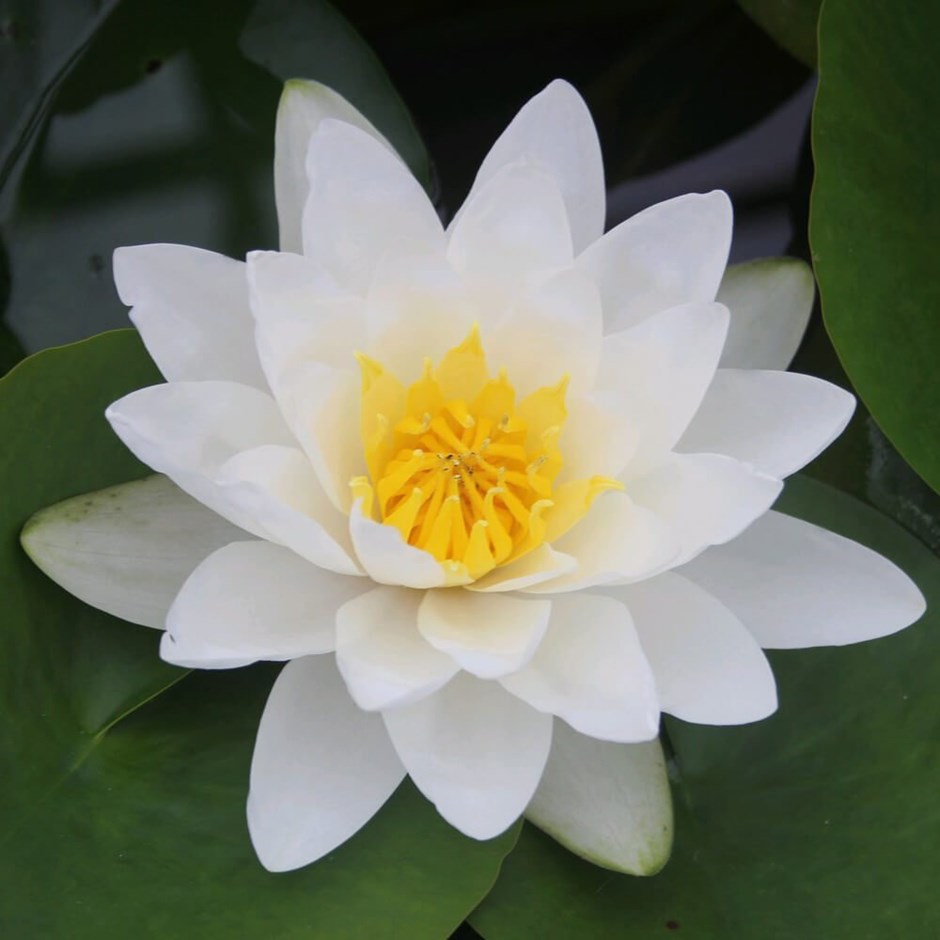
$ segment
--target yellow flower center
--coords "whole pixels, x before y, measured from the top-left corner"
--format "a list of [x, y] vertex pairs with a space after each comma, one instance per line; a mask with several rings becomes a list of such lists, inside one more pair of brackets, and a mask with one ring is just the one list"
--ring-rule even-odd
[[436, 367], [427, 359], [420, 379], [407, 388], [372, 358], [358, 354], [362, 372], [362, 439], [369, 476], [351, 480], [354, 498], [362, 500], [363, 513], [398, 529], [406, 543], [429, 552], [445, 566], [451, 583], [478, 579], [494, 568], [517, 559], [570, 528], [602, 490], [623, 487], [616, 481], [598, 477], [554, 487], [564, 462], [558, 444], [567, 415], [565, 401], [568, 377], [518, 400], [504, 369], [494, 378], [489, 375], [478, 330], [475, 326], [463, 343], [448, 352]]

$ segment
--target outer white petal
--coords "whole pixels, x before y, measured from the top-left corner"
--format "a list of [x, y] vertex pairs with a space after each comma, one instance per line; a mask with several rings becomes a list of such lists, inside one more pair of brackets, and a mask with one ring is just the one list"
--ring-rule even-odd
[[337, 663], [351, 695], [360, 708], [371, 710], [383, 709], [413, 702], [437, 690], [454, 676], [459, 669], [453, 659], [430, 646], [420, 635], [417, 625], [418, 609], [423, 596], [422, 592], [390, 587], [379, 587], [350, 601], [340, 609], [336, 622], [336, 647]]
[[652, 672], [641, 648], [628, 610], [622, 603], [609, 597], [581, 594], [553, 598], [550, 626], [531, 662], [523, 669], [500, 680], [505, 688], [538, 710], [558, 716], [582, 733], [606, 740], [629, 742], [645, 741], [657, 737], [659, 726], [659, 706]]
[[357, 501], [349, 516], [350, 532], [358, 560], [372, 579], [382, 584], [394, 585], [420, 589], [444, 586], [446, 578], [444, 567], [431, 555], [406, 543], [397, 529], [364, 517], [361, 511], [361, 503]]
[[543, 277], [547, 271], [568, 265], [572, 262], [571, 238], [565, 206], [560, 191], [552, 176], [528, 163], [518, 162], [503, 167], [468, 199], [460, 216], [450, 228], [447, 256], [457, 272], [465, 276], [481, 290], [499, 290], [510, 296], [530, 288], [535, 277]]
[[247, 813], [250, 836], [261, 863], [270, 871], [287, 871], [314, 862], [350, 838], [381, 808], [406, 774], [390, 743], [379, 716], [362, 711], [351, 701], [330, 655], [298, 659], [287, 664], [274, 684], [259, 726], [251, 768]]
[[489, 679], [515, 672], [530, 660], [547, 629], [551, 607], [550, 601], [519, 598], [497, 594], [477, 594], [456, 589], [427, 591], [418, 611], [418, 629], [430, 645], [451, 657], [460, 667], [481, 678]]
[[781, 492], [783, 484], [779, 480], [757, 471], [742, 462], [718, 454], [673, 454], [653, 471], [640, 479], [631, 481], [627, 488], [638, 505], [653, 513], [668, 525], [681, 547], [680, 555], [672, 561], [672, 566], [684, 563], [708, 546], [724, 543], [734, 538], [769, 509]]
[[25, 525], [20, 540], [32, 560], [54, 581], [86, 603], [131, 622], [163, 629], [167, 610], [186, 579], [201, 561], [221, 546], [244, 537], [245, 533], [190, 497], [164, 476], [157, 475], [69, 499], [36, 513]]
[[652, 512], [636, 504], [625, 493], [609, 492], [599, 497], [584, 518], [554, 544], [556, 550], [576, 558], [578, 568], [569, 574], [525, 588], [525, 592], [555, 594], [618, 581], [630, 581], [648, 577], [664, 568], [678, 556], [679, 544], [669, 525]]
[[730, 544], [711, 549], [681, 571], [729, 606], [764, 648], [796, 648], [847, 644], [889, 635], [920, 619], [926, 604], [917, 586], [891, 562], [866, 547], [814, 525], [777, 512], [769, 512]]
[[494, 145], [480, 167], [467, 201], [506, 165], [522, 159], [550, 173], [556, 181], [565, 202], [575, 249], [578, 253], [602, 235], [605, 216], [605, 189], [602, 156], [596, 131], [588, 108], [576, 90], [565, 81], [556, 80], [525, 104]]
[[311, 139], [323, 120], [331, 118], [347, 122], [366, 132], [394, 152], [390, 144], [359, 111], [337, 92], [317, 82], [296, 79], [286, 82], [280, 101], [276, 121], [274, 176], [281, 251], [299, 253], [302, 249], [302, 213], [310, 190], [304, 163]]
[[686, 721], [717, 725], [739, 724], [760, 720], [773, 713], [777, 706], [776, 686], [769, 664], [756, 641], [736, 616], [711, 595], [680, 575], [667, 573], [646, 581], [609, 591], [629, 607], [644, 652], [653, 671], [662, 710]]
[[121, 439], [141, 460], [169, 477], [198, 500], [253, 535], [287, 544], [317, 564], [345, 574], [360, 573], [344, 546], [349, 543], [333, 510], [304, 462], [274, 400], [254, 388], [226, 382], [172, 383], [138, 390], [110, 405], [106, 414]]
[[694, 303], [671, 308], [650, 316], [633, 328], [605, 337], [596, 391], [619, 418], [622, 426], [637, 436], [636, 450], [626, 470], [626, 479], [640, 475], [672, 449], [683, 433], [699, 407], [714, 376], [728, 327], [728, 310], [719, 304]]
[[178, 665], [197, 668], [230, 668], [261, 660], [282, 661], [333, 650], [337, 608], [367, 587], [365, 581], [322, 571], [285, 548], [263, 541], [234, 542], [210, 555], [189, 577], [169, 610], [161, 646], [161, 658]]
[[244, 263], [201, 249], [171, 244], [153, 244], [117, 248], [112, 259], [115, 283], [122, 302], [132, 307], [130, 318], [140, 333], [149, 353], [168, 381], [228, 380], [264, 389], [266, 385], [255, 350], [253, 325], [249, 308]]
[[677, 447], [678, 451], [720, 453], [751, 464], [762, 472], [781, 479], [795, 472], [821, 453], [845, 428], [855, 408], [854, 396], [835, 385], [811, 376], [785, 372], [722, 369], [717, 372], [700, 407]]
[[673, 832], [672, 802], [664, 758], [659, 740], [633, 744], [604, 742], [578, 733], [562, 722], [556, 720], [550, 756], [537, 791], [526, 812], [527, 818], [567, 848], [596, 865], [631, 875], [653, 875], [663, 868], [670, 855]]
[[731, 310], [731, 326], [721, 362], [722, 367], [781, 370], [786, 369], [800, 345], [812, 310], [815, 291], [812, 269], [805, 262], [792, 258], [769, 258], [729, 266], [720, 285], [717, 299]]
[[267, 444], [290, 445], [294, 443], [273, 399], [259, 390], [231, 382], [177, 382], [140, 389], [110, 404], [105, 415], [122, 441], [142, 462], [170, 477], [177, 485], [204, 504], [253, 534], [264, 536], [264, 532], [250, 519], [232, 510], [211, 480], [224, 462], [241, 451]]
[[473, 839], [489, 839], [501, 833], [523, 813], [539, 782], [551, 746], [552, 718], [536, 711], [501, 688], [496, 682], [484, 681], [462, 672], [436, 693], [416, 703], [382, 713], [391, 741], [415, 783], [449, 823]]
[[487, 575], [466, 586], [468, 590], [488, 593], [521, 590], [575, 571], [578, 566], [577, 560], [571, 556], [554, 550], [550, 545], [544, 543], [537, 548], [515, 561], [495, 569]]
[[361, 575], [362, 571], [353, 559], [353, 550], [346, 519], [328, 499], [306, 456], [297, 448], [274, 445], [265, 445], [235, 455], [220, 467], [215, 479], [221, 494], [239, 513], [255, 521], [270, 539], [289, 548], [313, 564], [343, 575]]
[[607, 333], [627, 329], [653, 313], [685, 303], [706, 303], [714, 300], [726, 265], [731, 238], [732, 212], [730, 201], [724, 192], [714, 191], [707, 194], [691, 194], [678, 197], [648, 208], [612, 229], [579, 256], [578, 265], [594, 277], [601, 293]]
[[441, 252], [444, 246], [443, 230], [435, 210], [421, 187], [402, 162], [372, 136], [347, 123], [329, 119], [322, 122], [312, 140], [306, 163], [310, 190], [303, 216], [303, 236], [304, 254], [327, 269], [340, 284], [362, 295], [366, 293], [379, 263], [418, 252]]

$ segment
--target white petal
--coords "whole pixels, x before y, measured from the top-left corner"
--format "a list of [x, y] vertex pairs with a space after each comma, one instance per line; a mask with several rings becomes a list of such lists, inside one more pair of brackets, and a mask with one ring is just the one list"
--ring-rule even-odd
[[610, 590], [611, 594], [625, 603], [630, 611], [645, 654], [653, 671], [662, 710], [686, 721], [718, 725], [739, 724], [760, 720], [773, 713], [777, 706], [775, 680], [765, 656], [751, 634], [735, 615], [708, 593], [680, 575], [667, 573], [643, 582]]
[[724, 192], [714, 191], [707, 194], [691, 194], [678, 197], [648, 208], [608, 232], [578, 257], [578, 265], [594, 277], [601, 292], [607, 333], [631, 327], [653, 313], [685, 303], [706, 303], [714, 300], [725, 268], [731, 239], [732, 213], [730, 201]]
[[650, 740], [659, 733], [659, 709], [653, 675], [642, 651], [628, 609], [615, 599], [587, 594], [554, 597], [548, 630], [529, 666], [500, 680], [504, 687], [536, 709], [558, 716], [582, 733], [606, 740], [629, 742]]
[[432, 205], [421, 187], [402, 162], [369, 134], [347, 123], [330, 119], [322, 121], [312, 140], [306, 163], [310, 190], [303, 216], [304, 255], [327, 269], [340, 284], [361, 295], [366, 294], [378, 263], [417, 252], [441, 252], [444, 245], [443, 229]]
[[670, 855], [673, 832], [672, 802], [664, 758], [659, 740], [633, 744], [604, 742], [578, 733], [562, 722], [555, 722], [551, 753], [538, 789], [526, 812], [527, 818], [571, 851], [594, 864], [616, 871], [634, 875], [653, 875], [663, 868]]
[[801, 260], [781, 257], [757, 260], [729, 266], [719, 288], [717, 299], [728, 307], [731, 313], [731, 324], [721, 363], [722, 367], [735, 368], [785, 370], [798, 349], [808, 323], [814, 301], [815, 287], [811, 267]]
[[252, 312], [255, 320], [258, 351], [270, 386], [277, 396], [283, 375], [306, 362], [315, 361], [356, 372], [355, 350], [361, 347], [365, 320], [364, 304], [362, 299], [342, 289], [323, 271], [301, 256], [275, 252], [256, 251], [248, 255], [247, 272]]
[[418, 629], [430, 645], [448, 655], [463, 669], [485, 679], [495, 678], [516, 671], [531, 659], [548, 626], [551, 603], [545, 600], [524, 599], [496, 594], [475, 594], [457, 589], [427, 591], [418, 612]]
[[593, 386], [601, 354], [603, 324], [599, 295], [592, 281], [576, 269], [568, 268], [552, 274], [525, 293], [483, 339], [491, 367], [505, 368], [519, 396], [545, 386], [553, 385], [567, 375], [570, 380], [570, 394], [585, 393]]
[[639, 443], [638, 428], [624, 420], [623, 407], [617, 393], [609, 393], [603, 390], [595, 390], [584, 396], [570, 396], [566, 402], [568, 415], [561, 434], [560, 447], [565, 459], [558, 483], [589, 478], [596, 475], [618, 478], [635, 457]]
[[678, 445], [679, 451], [720, 453], [751, 464], [762, 472], [781, 479], [795, 472], [817, 456], [844, 430], [855, 408], [854, 396], [835, 385], [811, 376], [785, 372], [719, 369], [698, 410]]
[[634, 503], [625, 493], [609, 492], [600, 496], [584, 518], [554, 544], [555, 549], [576, 559], [579, 567], [572, 573], [526, 588], [526, 592], [555, 594], [618, 581], [640, 579], [660, 571], [678, 555], [679, 545], [669, 527], [653, 513]]
[[252, 842], [262, 864], [271, 872], [292, 870], [317, 860], [348, 840], [379, 810], [406, 775], [378, 716], [361, 710], [350, 699], [330, 655], [301, 658], [288, 663], [274, 684], [259, 726], [251, 768], [247, 813]]
[[681, 547], [680, 555], [672, 561], [673, 566], [684, 563], [708, 546], [721, 544], [734, 538], [770, 508], [782, 490], [782, 482], [734, 459], [715, 454], [673, 454], [656, 469], [640, 479], [631, 481], [628, 488], [637, 505], [649, 510], [668, 525]]
[[347, 514], [352, 501], [349, 485], [351, 478], [365, 473], [365, 462], [360, 433], [361, 378], [351, 370], [335, 367], [319, 361], [306, 361], [283, 375], [277, 386], [278, 402], [287, 421], [307, 455], [327, 496], [339, 511]]
[[482, 288], [498, 288], [512, 294], [530, 288], [533, 277], [542, 276], [548, 270], [569, 265], [572, 260], [572, 247], [565, 206], [557, 185], [550, 175], [529, 164], [518, 162], [503, 167], [468, 199], [459, 217], [450, 228], [447, 255], [454, 268]]
[[152, 244], [117, 248], [112, 259], [115, 283], [122, 302], [132, 307], [130, 318], [140, 333], [149, 353], [168, 381], [228, 380], [264, 389], [266, 385], [254, 346], [254, 331], [249, 307], [244, 263], [205, 250], [172, 244]]
[[363, 516], [360, 503], [356, 502], [350, 514], [350, 532], [358, 559], [370, 577], [379, 583], [420, 589], [444, 586], [446, 577], [443, 565], [427, 552], [406, 543], [397, 528], [376, 522]]
[[917, 621], [926, 609], [923, 597], [911, 579], [892, 563], [866, 547], [814, 525], [776, 512], [769, 512], [730, 544], [711, 549], [681, 571], [729, 606], [764, 648], [797, 648], [847, 644], [889, 635]]
[[170, 609], [161, 646], [161, 658], [177, 665], [195, 668], [231, 668], [262, 660], [281, 661], [331, 651], [334, 647], [335, 619], [338, 608], [365, 588], [367, 582], [322, 571], [285, 548], [263, 541], [234, 542], [212, 554], [190, 575]]
[[537, 712], [505, 691], [496, 682], [479, 680], [462, 672], [436, 693], [416, 703], [382, 713], [391, 741], [415, 783], [449, 823], [466, 835], [480, 840], [494, 837], [510, 826], [523, 812], [535, 790], [548, 757], [552, 730], [552, 717]]
[[[378, 266], [366, 303], [367, 338], [360, 337], [355, 349], [362, 349], [382, 363], [384, 367], [403, 382], [409, 383], [419, 378], [426, 357], [436, 363], [451, 349], [464, 340], [474, 323], [484, 326], [492, 311], [477, 304], [462, 280], [445, 258], [435, 255], [421, 255], [395, 259], [394, 263]], [[483, 338], [488, 354], [490, 346], [485, 328]]]
[[626, 471], [626, 479], [640, 475], [672, 449], [683, 433], [699, 407], [714, 376], [728, 327], [728, 311], [720, 305], [699, 303], [674, 307], [651, 316], [631, 329], [605, 337], [596, 391], [609, 403], [610, 410], [620, 418], [622, 427], [630, 428], [637, 438], [636, 451]]
[[353, 559], [353, 550], [346, 519], [327, 498], [306, 456], [297, 448], [274, 445], [266, 445], [236, 454], [220, 467], [215, 479], [221, 494], [238, 513], [252, 519], [263, 530], [266, 537], [289, 548], [313, 564], [343, 575], [361, 575], [362, 571]]
[[275, 136], [275, 156], [274, 169], [275, 193], [280, 233], [280, 251], [300, 253], [302, 249], [302, 215], [309, 191], [305, 162], [311, 139], [323, 120], [332, 118], [347, 122], [366, 132], [393, 152], [393, 148], [365, 117], [343, 97], [328, 87], [317, 82], [295, 79], [285, 83], [278, 108]]
[[25, 550], [41, 570], [70, 593], [94, 607], [131, 622], [163, 629], [167, 610], [188, 576], [205, 557], [224, 545], [243, 538], [245, 533], [190, 497], [165, 477], [158, 475], [75, 497], [40, 511], [27, 522], [20, 537]]
[[361, 709], [376, 710], [411, 703], [437, 690], [455, 675], [459, 668], [451, 658], [430, 646], [419, 633], [417, 625], [418, 609], [423, 596], [422, 592], [390, 587], [379, 587], [350, 601], [341, 608], [337, 617], [336, 647], [337, 663], [351, 695]]
[[493, 146], [479, 169], [468, 200], [506, 165], [522, 159], [551, 174], [559, 187], [567, 210], [575, 251], [579, 252], [602, 235], [605, 217], [605, 188], [601, 150], [590, 112], [578, 92], [566, 81], [556, 80], [525, 104]]
[[544, 543], [537, 548], [523, 556], [518, 560], [495, 569], [489, 574], [466, 586], [468, 590], [488, 593], [521, 590], [575, 571], [578, 566], [577, 560], [571, 556], [556, 551], [549, 545]]
[[233, 511], [212, 480], [223, 463], [238, 452], [266, 444], [289, 445], [294, 443], [273, 399], [259, 390], [231, 382], [214, 381], [210, 382], [177, 382], [139, 389], [111, 404], [106, 411], [106, 417], [121, 440], [144, 463], [167, 476], [192, 496], [246, 530], [263, 537], [263, 533], [251, 519]]

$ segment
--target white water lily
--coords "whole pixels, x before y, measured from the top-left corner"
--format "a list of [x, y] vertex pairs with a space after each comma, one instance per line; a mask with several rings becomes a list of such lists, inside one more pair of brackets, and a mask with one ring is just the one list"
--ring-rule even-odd
[[278, 116], [275, 174], [282, 251], [252, 253], [244, 263], [173, 244], [118, 249], [114, 261], [117, 287], [166, 382], [115, 401], [106, 414], [126, 446], [161, 475], [54, 507], [34, 517], [22, 536], [28, 552], [51, 577], [89, 603], [139, 624], [165, 629], [160, 652], [168, 662], [199, 668], [233, 668], [261, 660], [287, 661], [261, 719], [251, 773], [247, 821], [264, 866], [283, 871], [315, 861], [348, 839], [376, 813], [407, 774], [453, 826], [479, 840], [500, 834], [523, 813], [576, 852], [615, 869], [644, 873], [660, 868], [670, 847], [670, 803], [658, 735], [660, 712], [714, 725], [756, 721], [777, 708], [774, 680], [762, 649], [848, 643], [889, 634], [916, 620], [925, 608], [919, 591], [897, 567], [859, 544], [771, 510], [786, 478], [838, 436], [855, 406], [851, 395], [818, 379], [784, 372], [812, 302], [812, 275], [798, 262], [766, 262], [725, 271], [732, 226], [730, 201], [722, 192], [686, 196], [652, 207], [604, 234], [604, 184], [599, 143], [585, 104], [569, 85], [556, 81], [526, 105], [490, 151], [462, 208], [447, 228], [389, 143], [341, 97], [314, 82], [287, 85]]

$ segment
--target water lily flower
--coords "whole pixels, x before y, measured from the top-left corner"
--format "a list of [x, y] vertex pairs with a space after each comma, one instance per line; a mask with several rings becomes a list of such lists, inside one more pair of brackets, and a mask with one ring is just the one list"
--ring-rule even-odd
[[324, 86], [300, 81], [286, 85], [277, 121], [275, 176], [281, 250], [253, 252], [244, 263], [190, 247], [160, 244], [118, 249], [113, 260], [117, 288], [166, 383], [133, 392], [108, 407], [107, 417], [126, 446], [159, 475], [43, 511], [24, 529], [23, 545], [46, 573], [85, 601], [128, 620], [164, 630], [160, 654], [170, 663], [205, 669], [239, 667], [260, 660], [286, 661], [261, 719], [250, 777], [248, 824], [259, 859], [270, 870], [296, 869], [329, 853], [364, 826], [408, 775], [451, 825], [477, 840], [496, 836], [523, 814], [575, 851], [615, 870], [653, 872], [667, 856], [672, 818], [658, 734], [661, 712], [716, 725], [756, 722], [777, 708], [774, 680], [762, 649], [851, 643], [896, 632], [922, 615], [924, 599], [900, 569], [858, 544], [771, 509], [787, 477], [813, 458], [841, 432], [855, 407], [851, 394], [818, 379], [786, 371], [812, 304], [812, 275], [798, 262], [772, 261], [726, 269], [733, 215], [725, 193], [683, 195], [642, 212], [604, 234], [605, 191], [599, 142], [587, 108], [571, 85], [556, 81], [525, 105], [489, 152], [462, 207], [447, 227], [389, 142], [345, 100]]

